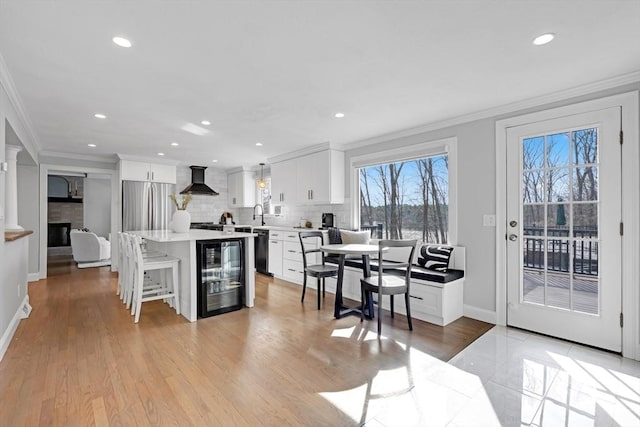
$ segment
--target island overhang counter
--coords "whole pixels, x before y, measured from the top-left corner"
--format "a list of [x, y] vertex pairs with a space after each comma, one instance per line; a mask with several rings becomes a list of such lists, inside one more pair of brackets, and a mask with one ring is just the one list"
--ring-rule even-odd
[[186, 233], [175, 233], [169, 230], [127, 231], [146, 240], [148, 249], [159, 251], [180, 259], [180, 270], [179, 274], [180, 286], [180, 304], [181, 314], [191, 322], [198, 320], [197, 309], [197, 259], [196, 242], [210, 240], [244, 239], [244, 255], [245, 295], [244, 306], [253, 308], [255, 297], [255, 276], [254, 239], [256, 235], [252, 233], [228, 232], [193, 229]]

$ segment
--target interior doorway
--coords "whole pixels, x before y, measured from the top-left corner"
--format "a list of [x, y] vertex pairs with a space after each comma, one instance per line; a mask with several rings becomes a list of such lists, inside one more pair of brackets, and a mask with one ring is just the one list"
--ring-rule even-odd
[[[65, 274], [79, 267], [73, 256], [72, 238], [73, 230], [86, 230], [100, 238], [110, 240], [112, 231], [117, 229], [117, 171], [79, 166], [67, 166], [40, 164], [40, 171], [40, 242], [40, 278], [46, 278], [49, 273]], [[109, 265], [102, 261], [100, 265]]]
[[70, 268], [75, 268], [71, 238], [71, 230], [84, 230], [106, 238], [109, 237], [111, 225], [111, 176], [107, 174], [85, 173], [71, 172], [62, 170], [49, 172], [47, 182], [47, 263], [49, 271], [53, 267], [59, 272], [65, 273]]

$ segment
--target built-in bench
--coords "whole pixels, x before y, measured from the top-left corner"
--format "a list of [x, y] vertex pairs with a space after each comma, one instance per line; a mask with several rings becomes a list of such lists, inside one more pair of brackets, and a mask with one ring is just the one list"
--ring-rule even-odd
[[[465, 247], [454, 246], [449, 265], [450, 267], [446, 272], [434, 271], [420, 266], [417, 262], [420, 248], [417, 248], [411, 274], [412, 280], [410, 289], [412, 317], [443, 326], [447, 325], [463, 315], [463, 293], [465, 262]], [[354, 258], [345, 259], [345, 271], [343, 285], [343, 296], [360, 301], [360, 279], [362, 275], [362, 258]], [[385, 254], [385, 261], [401, 261], [398, 255], [391, 250]], [[395, 302], [395, 311], [406, 315], [406, 310], [403, 302]], [[338, 256], [325, 256], [325, 262], [338, 264]], [[373, 272], [378, 271], [378, 263], [376, 259], [371, 259], [370, 265]], [[327, 290], [335, 291], [335, 280], [327, 282]], [[389, 310], [389, 298], [383, 298], [383, 308]], [[371, 244], [378, 244], [375, 240]]]

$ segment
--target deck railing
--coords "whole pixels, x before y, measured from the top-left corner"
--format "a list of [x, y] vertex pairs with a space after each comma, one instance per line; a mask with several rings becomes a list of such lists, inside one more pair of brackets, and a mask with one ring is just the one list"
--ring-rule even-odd
[[[573, 260], [573, 273], [594, 276], [598, 276], [598, 242], [589, 239], [597, 238], [597, 229], [586, 227], [581, 228], [573, 227], [573, 246], [572, 250]], [[547, 227], [547, 271], [569, 272], [570, 249], [569, 232], [569, 227]], [[544, 269], [545, 241], [535, 236], [544, 236], [544, 227], [524, 227], [523, 263], [525, 268]], [[557, 240], [552, 237], [559, 237]]]
[[383, 225], [384, 224], [380, 223], [379, 224], [369, 225], [361, 225], [360, 228], [362, 231], [367, 230], [371, 231], [371, 236], [372, 238], [381, 239], [383, 238]]

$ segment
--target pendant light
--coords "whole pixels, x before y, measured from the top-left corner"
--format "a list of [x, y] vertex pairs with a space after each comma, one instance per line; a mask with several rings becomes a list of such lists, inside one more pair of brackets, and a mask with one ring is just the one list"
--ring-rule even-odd
[[264, 189], [266, 187], [267, 183], [265, 179], [264, 178], [264, 174], [263, 172], [265, 163], [259, 163], [259, 164], [261, 168], [260, 179], [256, 181], [257, 185], [260, 189]]

